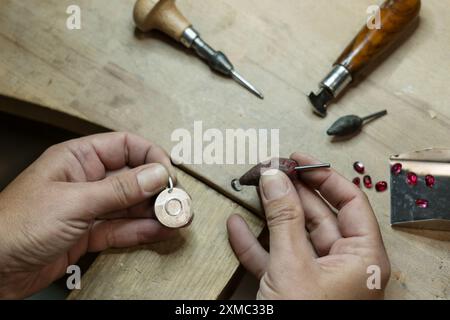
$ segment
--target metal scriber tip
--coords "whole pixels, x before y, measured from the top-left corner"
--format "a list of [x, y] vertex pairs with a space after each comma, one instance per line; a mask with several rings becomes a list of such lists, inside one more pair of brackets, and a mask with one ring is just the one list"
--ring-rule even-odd
[[304, 166], [301, 166], [295, 167], [295, 170], [298, 171], [302, 171], [313, 170], [323, 168], [331, 168], [331, 164], [327, 163], [323, 164], [311, 165]]
[[244, 78], [237, 72], [235, 70], [231, 70], [231, 72], [232, 78], [244, 87], [261, 99], [264, 99], [264, 95], [249, 82]]
[[193, 28], [189, 27], [184, 32], [181, 41], [186, 47], [194, 49], [198, 56], [205, 60], [213, 70], [233, 79], [248, 90], [261, 99], [264, 99], [264, 95], [250, 83], [234, 70], [234, 66], [223, 52], [215, 50], [207, 44]]
[[[271, 169], [277, 169], [285, 173], [290, 179], [294, 179], [297, 177], [297, 173], [313, 170], [325, 168], [330, 168], [332, 165], [324, 163], [311, 165], [305, 165], [301, 166], [295, 161], [291, 159], [283, 158], [277, 158], [270, 161], [263, 162], [257, 165], [244, 174], [240, 179], [234, 179], [231, 183], [231, 185], [234, 190], [238, 192], [243, 190], [243, 186], [259, 186], [260, 182], [260, 179], [263, 174]], [[272, 161], [276, 160], [276, 164]]]

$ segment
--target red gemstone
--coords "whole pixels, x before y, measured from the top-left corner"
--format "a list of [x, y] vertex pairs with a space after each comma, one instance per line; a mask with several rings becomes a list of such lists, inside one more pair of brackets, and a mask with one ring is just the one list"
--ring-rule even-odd
[[412, 172], [409, 172], [407, 175], [407, 180], [408, 184], [412, 186], [416, 186], [418, 182], [418, 178], [416, 174]]
[[397, 176], [402, 172], [402, 165], [401, 163], [397, 163], [393, 165], [391, 169], [392, 174], [393, 174]]
[[381, 181], [376, 184], [376, 191], [381, 192], [385, 192], [388, 188], [388, 183], [384, 181]]
[[429, 207], [429, 201], [424, 199], [420, 199], [416, 200], [416, 206], [420, 208], [425, 209]]
[[357, 177], [353, 179], [353, 183], [357, 186], [360, 187], [361, 185], [361, 179], [358, 177]]
[[365, 177], [364, 175], [363, 181], [366, 188], [371, 189], [373, 187], [372, 180], [370, 176], [366, 175]]
[[430, 188], [433, 188], [435, 184], [436, 180], [434, 176], [431, 175], [427, 175], [425, 178], [426, 185]]
[[363, 163], [358, 161], [359, 162], [355, 162], [353, 166], [356, 172], [358, 172], [360, 174], [364, 174], [365, 172], [365, 167]]

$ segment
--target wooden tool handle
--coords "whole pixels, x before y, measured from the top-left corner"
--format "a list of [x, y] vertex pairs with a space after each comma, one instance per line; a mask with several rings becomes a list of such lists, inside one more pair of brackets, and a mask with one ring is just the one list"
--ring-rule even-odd
[[176, 7], [175, 0], [138, 0], [135, 5], [134, 10], [134, 20], [138, 28], [142, 31], [146, 32], [155, 29], [162, 31], [177, 41], [179, 41], [185, 29], [191, 26], [191, 24]]
[[346, 67], [351, 74], [354, 80], [361, 72], [390, 48], [407, 28], [415, 19], [418, 15], [421, 7], [421, 0], [387, 0], [381, 7], [381, 29], [374, 29], [372, 30], [365, 26], [345, 50], [335, 63]]

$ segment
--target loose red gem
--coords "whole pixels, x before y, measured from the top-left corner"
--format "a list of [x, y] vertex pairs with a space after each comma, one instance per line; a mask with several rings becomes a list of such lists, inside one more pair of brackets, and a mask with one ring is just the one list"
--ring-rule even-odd
[[420, 208], [425, 209], [429, 207], [429, 201], [424, 199], [420, 199], [416, 200], [416, 206]]
[[426, 185], [430, 188], [433, 188], [435, 184], [436, 180], [434, 176], [431, 175], [427, 175], [425, 178]]
[[388, 183], [384, 181], [381, 181], [376, 184], [376, 191], [381, 192], [385, 192], [388, 188]]
[[360, 187], [361, 185], [361, 179], [358, 177], [357, 177], [353, 179], [353, 183], [357, 186]]
[[370, 176], [366, 175], [363, 179], [365, 187], [369, 189], [371, 189], [373, 187], [372, 180]]
[[358, 172], [360, 174], [364, 174], [365, 172], [365, 167], [363, 163], [358, 161], [359, 162], [355, 162], [353, 166], [356, 172]]
[[412, 186], [416, 186], [418, 182], [418, 178], [416, 174], [412, 172], [409, 172], [407, 175], [407, 183]]
[[402, 165], [401, 163], [397, 163], [392, 166], [391, 171], [394, 175], [398, 176], [402, 171]]

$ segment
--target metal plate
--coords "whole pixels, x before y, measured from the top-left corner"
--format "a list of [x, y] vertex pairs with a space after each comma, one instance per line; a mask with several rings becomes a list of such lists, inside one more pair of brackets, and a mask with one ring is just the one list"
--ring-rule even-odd
[[[395, 156], [391, 158], [391, 165], [398, 163], [402, 163], [402, 171], [400, 175], [396, 176], [391, 173], [391, 224], [394, 226], [441, 230], [450, 230], [450, 150], [442, 149], [429, 149]], [[407, 183], [406, 178], [408, 172], [413, 172], [417, 174], [418, 178], [418, 182], [416, 186], [411, 186]], [[433, 175], [436, 180], [434, 187], [430, 188], [426, 186], [425, 176], [429, 174]], [[416, 204], [417, 199], [425, 199], [429, 201], [429, 208], [419, 208]]]

